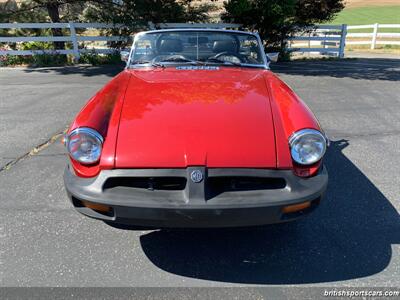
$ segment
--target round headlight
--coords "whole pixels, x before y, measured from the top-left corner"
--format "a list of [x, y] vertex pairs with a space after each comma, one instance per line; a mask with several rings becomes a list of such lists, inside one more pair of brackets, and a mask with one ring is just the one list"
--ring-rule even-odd
[[313, 164], [317, 162], [322, 158], [325, 153], [327, 145], [327, 141], [325, 136], [320, 132], [316, 130], [312, 129], [304, 129], [294, 133], [289, 140], [291, 155], [294, 161], [299, 164], [304, 165], [309, 165]]
[[92, 164], [96, 162], [100, 159], [102, 148], [103, 141], [103, 137], [96, 131], [90, 128], [83, 127], [75, 129], [68, 135], [67, 140], [66, 146], [69, 153], [73, 159], [83, 164]]

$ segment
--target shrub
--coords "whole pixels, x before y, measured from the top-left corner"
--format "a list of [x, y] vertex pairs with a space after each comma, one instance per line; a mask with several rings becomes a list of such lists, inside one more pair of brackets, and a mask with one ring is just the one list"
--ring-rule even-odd
[[[38, 49], [37, 54], [33, 55], [26, 55], [21, 56], [11, 55], [0, 55], [0, 67], [9, 66], [27, 65], [34, 67], [49, 67], [54, 66], [73, 65], [73, 56], [69, 55], [65, 55], [53, 53], [46, 54], [42, 53]], [[82, 54], [79, 60], [79, 63], [89, 64], [94, 66], [98, 65], [115, 64], [115, 65], [122, 64], [119, 53], [117, 52], [110, 54], [98, 54], [94, 52], [90, 52], [88, 53]]]
[[0, 56], [0, 66], [11, 66], [26, 65], [34, 67], [58, 66], [67, 65], [67, 59], [65, 55], [55, 54], [36, 54], [34, 55], [26, 55], [21, 56], [11, 55], [6, 55]]
[[30, 64], [31, 62], [31, 56], [25, 56], [7, 55], [4, 55], [0, 56], [0, 66], [10, 66], [23, 65]]
[[54, 66], [59, 66], [66, 65], [67, 63], [67, 59], [66, 55], [56, 54], [36, 54], [32, 56], [32, 61], [29, 65], [37, 67]]
[[79, 62], [79, 63], [95, 65], [114, 64], [121, 64], [122, 62], [119, 53], [117, 52], [110, 54], [99, 54], [93, 51], [82, 54], [80, 57]]
[[21, 50], [53, 50], [54, 48], [53, 44], [46, 42], [25, 42], [27, 43], [22, 43], [20, 47]]

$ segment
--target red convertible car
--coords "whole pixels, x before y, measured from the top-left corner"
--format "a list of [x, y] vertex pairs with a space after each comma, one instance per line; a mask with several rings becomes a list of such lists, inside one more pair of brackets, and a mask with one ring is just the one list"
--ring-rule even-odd
[[268, 224], [293, 220], [312, 211], [319, 204], [327, 186], [328, 176], [322, 161], [328, 141], [311, 111], [288, 86], [269, 70], [270, 58], [264, 52], [260, 37], [255, 33], [231, 30], [193, 29], [167, 29], [144, 32], [136, 35], [124, 70], [114, 78], [85, 105], [73, 122], [64, 140], [71, 159], [63, 175], [67, 192], [75, 208], [84, 215], [110, 222], [153, 227], [236, 227]]

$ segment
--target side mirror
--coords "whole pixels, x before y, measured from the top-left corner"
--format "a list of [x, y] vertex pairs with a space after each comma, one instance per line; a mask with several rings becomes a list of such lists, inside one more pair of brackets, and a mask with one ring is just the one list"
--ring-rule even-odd
[[120, 51], [121, 60], [125, 62], [127, 62], [129, 58], [130, 52], [125, 50], [121, 50], [123, 51]]
[[275, 64], [278, 60], [279, 56], [279, 52], [276, 52], [272, 53], [266, 53], [266, 55], [268, 59], [269, 62], [274, 62]]

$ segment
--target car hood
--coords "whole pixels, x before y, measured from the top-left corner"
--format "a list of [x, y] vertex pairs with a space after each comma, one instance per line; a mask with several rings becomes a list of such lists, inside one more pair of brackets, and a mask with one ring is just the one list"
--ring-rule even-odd
[[167, 68], [127, 70], [132, 74], [127, 88], [121, 114], [116, 148], [115, 167], [120, 168], [176, 168], [200, 165], [211, 167], [243, 167], [272, 168], [276, 167], [276, 158], [273, 120], [266, 82], [263, 75], [266, 71], [261, 69], [221, 67], [215, 70], [180, 70], [176, 68]]

